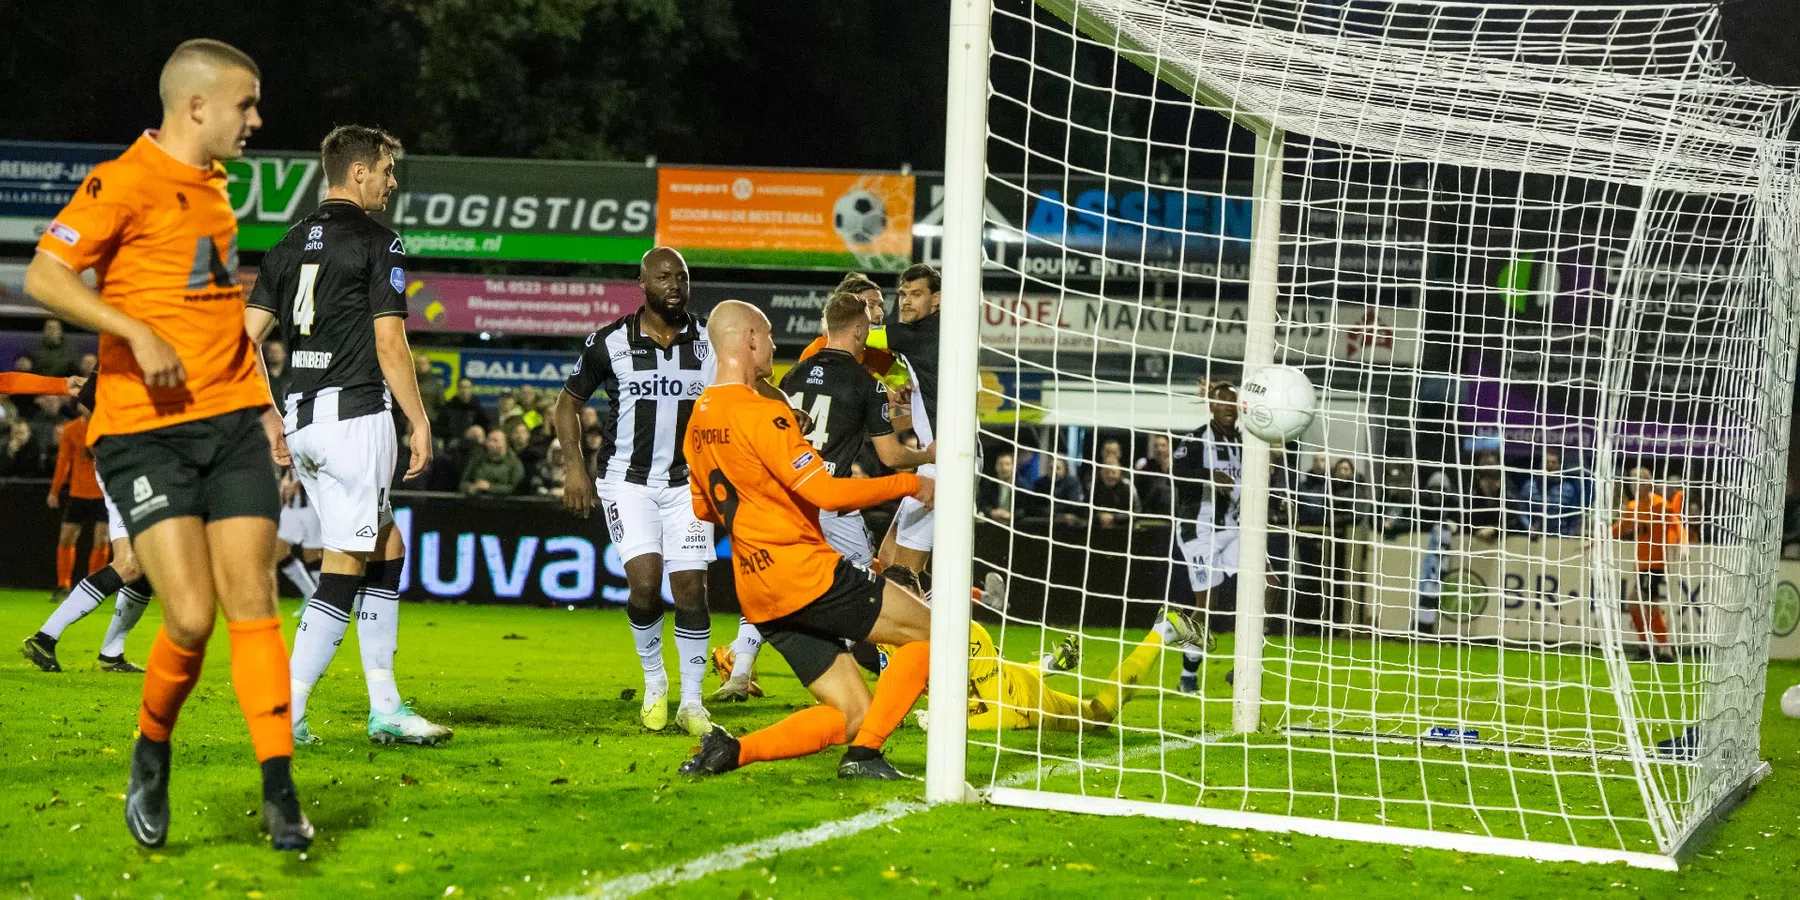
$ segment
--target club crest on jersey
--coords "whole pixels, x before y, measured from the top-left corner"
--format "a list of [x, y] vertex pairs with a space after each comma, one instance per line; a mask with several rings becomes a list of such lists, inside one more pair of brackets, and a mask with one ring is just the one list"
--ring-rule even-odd
[[694, 353], [697, 360], [704, 361], [710, 356], [710, 346], [708, 341], [704, 340], [696, 340], [694, 343]]
[[390, 274], [390, 284], [396, 292], [404, 294], [406, 281], [404, 272], [401, 267], [392, 267]]
[[77, 245], [81, 238], [78, 231], [60, 222], [53, 221], [47, 230], [50, 235], [71, 246]]
[[389, 248], [389, 252], [392, 253], [404, 255], [405, 251], [403, 243], [401, 238], [395, 237]]
[[792, 462], [792, 468], [796, 471], [801, 471], [815, 460], [815, 454], [811, 451], [804, 452]]

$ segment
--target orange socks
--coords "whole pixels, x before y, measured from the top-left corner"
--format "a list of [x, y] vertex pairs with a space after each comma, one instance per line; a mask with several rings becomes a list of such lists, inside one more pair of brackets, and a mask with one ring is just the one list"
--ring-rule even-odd
[[57, 568], [57, 581], [58, 587], [67, 591], [72, 585], [73, 570], [76, 557], [76, 547], [72, 545], [63, 546], [59, 544], [57, 548], [56, 564]]
[[[1637, 603], [1628, 605], [1628, 611], [1637, 632], [1647, 642], [1658, 644], [1669, 644], [1669, 630], [1664, 612], [1660, 606]], [[1647, 605], [1650, 611], [1648, 631], [1647, 631], [1644, 611]]]
[[96, 542], [90, 552], [88, 563], [87, 575], [91, 576], [107, 565], [110, 561], [110, 546], [103, 542]]
[[160, 626], [146, 660], [146, 671], [139, 717], [139, 731], [151, 741], [168, 742], [182, 705], [198, 679], [204, 658], [204, 646], [189, 651], [175, 644]]
[[797, 712], [771, 726], [752, 733], [740, 739], [739, 766], [755, 762], [791, 758], [809, 755], [845, 741], [846, 720], [842, 712], [833, 707], [818, 705]]
[[234, 688], [248, 725], [254, 750], [259, 763], [275, 757], [291, 757], [293, 750], [290, 709], [289, 661], [278, 618], [272, 617], [266, 619], [228, 623], [232, 652], [232, 677]]
[[879, 678], [873, 700], [852, 745], [872, 750], [879, 750], [887, 738], [903, 719], [925, 689], [929, 672], [930, 645], [928, 641], [917, 641], [901, 646], [889, 654], [889, 661]]

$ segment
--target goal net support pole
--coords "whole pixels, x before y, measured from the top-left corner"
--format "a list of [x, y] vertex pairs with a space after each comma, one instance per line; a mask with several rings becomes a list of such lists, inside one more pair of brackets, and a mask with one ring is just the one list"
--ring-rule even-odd
[[931, 629], [930, 716], [925, 797], [929, 803], [956, 802], [966, 799], [968, 643], [974, 541], [976, 458], [976, 405], [982, 277], [985, 162], [991, 9], [990, 0], [954, 0], [950, 28], [945, 165], [945, 203], [939, 357], [939, 382], [947, 387], [938, 397], [937, 470], [933, 564], [934, 604]]
[[[1240, 555], [1236, 597], [1233, 732], [1253, 733], [1260, 729], [1261, 713], [1263, 638], [1265, 621], [1268, 521], [1272, 453], [1270, 444], [1245, 433], [1243, 442], [1240, 522]], [[1245, 329], [1245, 377], [1274, 362], [1279, 266], [1284, 133], [1267, 126], [1257, 129], [1254, 186], [1254, 214]]]

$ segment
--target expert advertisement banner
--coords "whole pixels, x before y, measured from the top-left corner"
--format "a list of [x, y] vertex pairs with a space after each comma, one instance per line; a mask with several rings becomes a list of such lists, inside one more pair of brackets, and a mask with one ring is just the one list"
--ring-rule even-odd
[[751, 170], [663, 167], [658, 170], [656, 242], [677, 247], [696, 265], [832, 269], [856, 267], [873, 271], [899, 271], [911, 262], [914, 185], [913, 175], [792, 170]]

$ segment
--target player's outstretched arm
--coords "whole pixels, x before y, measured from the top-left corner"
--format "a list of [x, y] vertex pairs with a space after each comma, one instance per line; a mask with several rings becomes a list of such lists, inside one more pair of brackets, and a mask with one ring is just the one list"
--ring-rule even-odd
[[76, 272], [60, 260], [40, 251], [28, 266], [25, 279], [25, 290], [59, 318], [87, 328], [117, 336], [127, 341], [142, 372], [147, 386], [159, 388], [178, 387], [186, 381], [185, 368], [174, 349], [148, 326], [106, 303], [97, 292], [82, 283]]
[[896, 433], [890, 433], [872, 438], [872, 442], [882, 463], [892, 469], [915, 469], [922, 465], [935, 462], [935, 442], [925, 448], [914, 449], [900, 442]]
[[828, 473], [818, 452], [803, 437], [784, 401], [772, 417], [764, 417], [772, 405], [758, 404], [738, 418], [735, 427], [751, 435], [751, 445], [760, 462], [783, 485], [823, 511], [849, 511], [862, 509], [906, 496], [917, 496], [929, 503], [932, 492], [931, 480], [907, 473], [872, 479], [837, 478]]
[[565, 389], [560, 395], [552, 413], [553, 426], [564, 452], [565, 473], [563, 503], [568, 511], [581, 518], [587, 518], [596, 501], [595, 490], [585, 467], [583, 447], [583, 432], [580, 419], [580, 409], [586, 403]]
[[81, 378], [77, 376], [66, 378], [43, 376], [20, 372], [0, 373], [0, 395], [26, 395], [68, 393], [72, 396], [79, 392]]
[[382, 315], [374, 319], [377, 357], [385, 381], [408, 421], [411, 431], [409, 439], [410, 463], [404, 478], [409, 480], [417, 477], [427, 469], [431, 461], [433, 448], [429, 421], [422, 401], [403, 316], [397, 315]]

